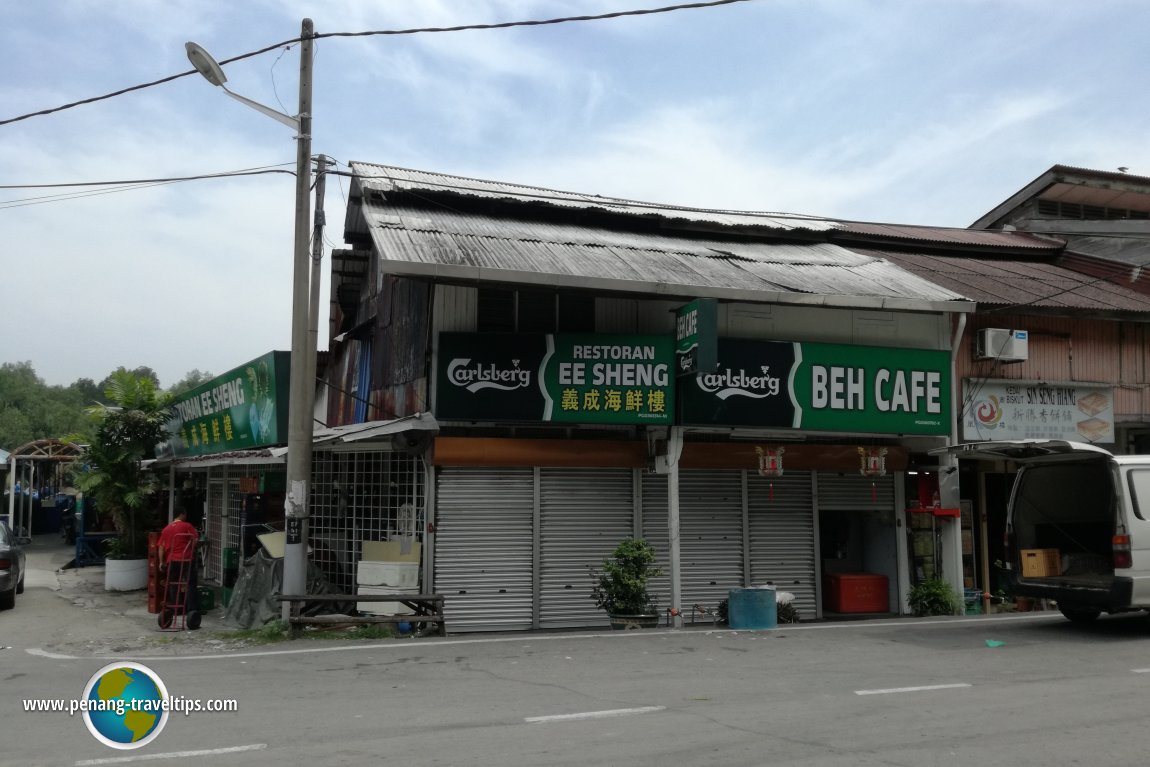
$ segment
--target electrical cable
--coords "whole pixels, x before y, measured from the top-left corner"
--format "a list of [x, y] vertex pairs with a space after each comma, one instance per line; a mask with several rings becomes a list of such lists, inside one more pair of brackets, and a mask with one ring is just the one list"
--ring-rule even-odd
[[[697, 2], [654, 8], [612, 12], [595, 15], [572, 16], [540, 20], [461, 25], [449, 27], [434, 27], [356, 32], [317, 33], [312, 36], [313, 40], [340, 37], [390, 36], [503, 29], [601, 20], [666, 13], [683, 10], [707, 8], [752, 1], [748, 0], [711, 0], [707, 2]], [[101, 95], [34, 112], [0, 120], [2, 126], [40, 116], [44, 116], [88, 104], [110, 99], [170, 82], [199, 73], [193, 69], [184, 72]], [[298, 37], [217, 62], [220, 66], [256, 56], [301, 42], [303, 38]]]

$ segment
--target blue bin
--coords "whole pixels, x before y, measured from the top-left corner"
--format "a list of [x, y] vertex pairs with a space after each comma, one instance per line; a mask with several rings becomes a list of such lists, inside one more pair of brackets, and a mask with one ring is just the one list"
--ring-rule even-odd
[[776, 592], [773, 587], [759, 587], [757, 588], [744, 588], [730, 590], [728, 604], [728, 626], [733, 629], [765, 630], [777, 628], [777, 611]]

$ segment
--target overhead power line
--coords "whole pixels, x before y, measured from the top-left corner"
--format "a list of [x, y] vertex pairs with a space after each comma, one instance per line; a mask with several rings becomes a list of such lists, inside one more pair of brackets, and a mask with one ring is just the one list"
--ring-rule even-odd
[[[383, 30], [356, 32], [317, 33], [311, 39], [343, 37], [390, 36], [489, 30], [603, 20], [646, 15], [660, 14], [683, 10], [707, 8], [752, 1], [748, 0], [712, 0], [708, 2], [697, 2], [654, 8], [612, 12], [595, 15], [572, 16], [538, 20], [531, 20], [485, 24], [474, 24], [445, 27], [429, 27], [394, 30]], [[112, 92], [55, 107], [0, 120], [0, 126], [55, 113], [80, 106], [106, 100], [174, 81], [198, 73], [195, 69]], [[256, 56], [300, 42], [302, 38], [297, 37], [250, 52], [219, 61], [220, 66]]]

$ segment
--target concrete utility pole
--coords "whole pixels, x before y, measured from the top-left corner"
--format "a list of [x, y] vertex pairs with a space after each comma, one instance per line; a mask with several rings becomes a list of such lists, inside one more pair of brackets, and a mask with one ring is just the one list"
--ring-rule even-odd
[[[229, 90], [226, 86], [227, 78], [218, 63], [200, 46], [190, 41], [185, 45], [189, 59], [198, 72], [232, 98], [296, 130], [297, 149], [294, 230], [292, 319], [288, 419], [285, 515], [286, 543], [281, 594], [302, 595], [306, 593], [307, 529], [313, 422], [316, 343], [315, 318], [318, 307], [318, 268], [315, 277], [315, 299], [310, 289], [309, 226], [311, 175], [312, 78], [314, 29], [312, 19], [302, 20], [300, 42], [299, 112], [294, 118]], [[282, 614], [286, 621], [291, 606], [285, 601]]]
[[[297, 155], [291, 352], [285, 506], [286, 540], [283, 572], [282, 593], [288, 595], [307, 594], [307, 563], [310, 473], [313, 426], [314, 377], [316, 349], [310, 329], [310, 272], [309, 223], [311, 172], [312, 75], [314, 26], [311, 19], [303, 19], [301, 30]], [[288, 618], [291, 604], [284, 602], [283, 617]]]

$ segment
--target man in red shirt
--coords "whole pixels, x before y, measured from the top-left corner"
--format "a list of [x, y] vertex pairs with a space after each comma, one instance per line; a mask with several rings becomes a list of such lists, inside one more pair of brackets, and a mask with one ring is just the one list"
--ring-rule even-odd
[[[166, 604], [173, 609], [182, 601], [185, 616], [194, 611], [198, 593], [197, 589], [198, 573], [197, 563], [195, 559], [196, 545], [199, 539], [199, 532], [193, 525], [187, 522], [186, 511], [181, 510], [173, 521], [164, 528], [160, 535], [158, 557], [161, 571], [166, 572], [167, 582]], [[186, 588], [180, 589], [186, 584]]]

